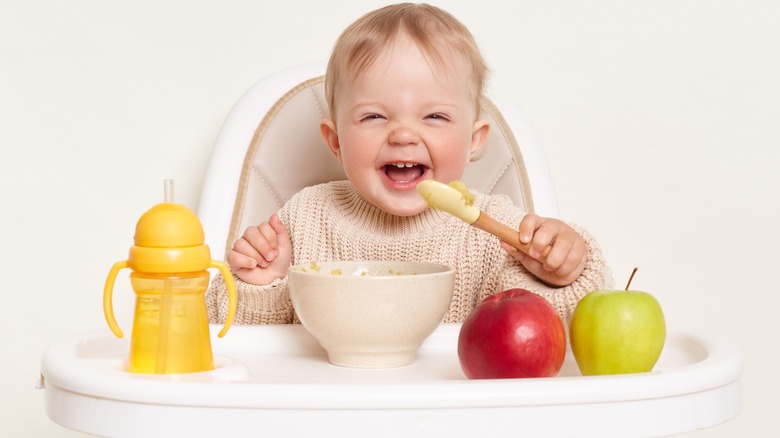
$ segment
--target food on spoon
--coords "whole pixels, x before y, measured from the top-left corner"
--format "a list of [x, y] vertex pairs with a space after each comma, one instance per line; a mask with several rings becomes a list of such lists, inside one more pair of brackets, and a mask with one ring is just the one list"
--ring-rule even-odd
[[474, 204], [475, 196], [469, 190], [465, 183], [458, 180], [452, 180], [448, 185], [454, 188], [460, 192], [463, 196], [464, 204], [468, 206], [473, 206]]
[[[475, 227], [491, 234], [508, 243], [524, 253], [529, 254], [531, 244], [520, 242], [518, 229], [510, 227], [492, 218], [473, 205], [474, 201], [474, 196], [463, 182], [455, 180], [448, 185], [434, 180], [430, 179], [419, 182], [417, 186], [417, 191], [426, 201], [430, 208], [447, 212]], [[552, 246], [548, 246], [536, 260], [544, 263]]]
[[435, 209], [447, 212], [470, 224], [474, 224], [481, 215], [480, 210], [473, 205], [474, 197], [469, 191], [465, 184], [459, 181], [454, 181], [449, 185], [433, 180], [426, 180], [421, 182], [417, 186], [417, 191], [426, 201], [429, 207]]

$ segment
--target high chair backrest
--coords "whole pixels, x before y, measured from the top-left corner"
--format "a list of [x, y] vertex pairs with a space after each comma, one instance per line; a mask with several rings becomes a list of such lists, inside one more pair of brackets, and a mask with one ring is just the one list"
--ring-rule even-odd
[[[246, 228], [266, 220], [297, 192], [306, 186], [346, 178], [342, 168], [323, 143], [319, 133], [319, 123], [327, 115], [327, 104], [324, 93], [325, 62], [317, 62], [283, 70], [257, 82], [237, 101], [225, 121], [216, 142], [205, 178], [198, 211], [208, 244], [216, 258], [227, 253]], [[483, 193], [507, 195], [520, 207], [543, 216], [558, 217], [558, 211], [554, 190], [544, 156], [528, 119], [517, 105], [507, 100], [492, 99], [484, 105], [484, 116], [492, 125], [483, 158], [469, 164], [462, 180], [469, 188]]]

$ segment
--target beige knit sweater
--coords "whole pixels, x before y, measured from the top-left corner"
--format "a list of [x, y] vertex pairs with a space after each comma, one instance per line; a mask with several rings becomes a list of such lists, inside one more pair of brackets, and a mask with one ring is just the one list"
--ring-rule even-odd
[[[288, 228], [293, 245], [292, 264], [339, 260], [398, 260], [430, 262], [453, 266], [456, 272], [454, 294], [445, 322], [462, 322], [476, 305], [485, 297], [510, 288], [525, 288], [542, 296], [554, 306], [567, 326], [577, 303], [584, 295], [593, 290], [612, 287], [611, 274], [593, 237], [581, 228], [571, 224], [584, 239], [588, 248], [588, 264], [578, 280], [566, 287], [550, 287], [528, 272], [521, 264], [502, 249], [497, 238], [471, 226], [447, 213], [431, 209], [412, 217], [402, 217], [389, 214], [366, 202], [348, 181], [338, 181], [306, 188], [294, 196], [279, 212], [280, 219]], [[238, 305], [235, 324], [272, 324], [297, 322], [288, 293], [287, 278], [279, 279], [268, 285], [253, 285], [235, 278], [238, 296]], [[524, 213], [505, 196], [490, 196], [476, 193], [475, 205], [495, 219], [517, 229]], [[224, 279], [217, 275], [206, 295], [209, 318], [212, 323], [225, 323], [228, 303]]]

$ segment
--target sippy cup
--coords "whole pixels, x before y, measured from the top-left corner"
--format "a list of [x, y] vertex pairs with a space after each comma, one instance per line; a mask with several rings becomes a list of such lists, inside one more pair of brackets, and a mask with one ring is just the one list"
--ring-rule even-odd
[[170, 192], [171, 182], [166, 180], [166, 202], [156, 205], [142, 215], [137, 224], [134, 239], [135, 245], [130, 248], [128, 259], [114, 264], [110, 271], [105, 284], [103, 304], [105, 317], [112, 332], [120, 339], [123, 335], [115, 320], [112, 301], [113, 286], [119, 269], [131, 268], [130, 280], [136, 295], [135, 310], [128, 365], [128, 371], [136, 373], [165, 374], [207, 371], [214, 368], [205, 298], [209, 280], [208, 268], [218, 268], [223, 275], [228, 289], [229, 309], [226, 322], [218, 337], [223, 337], [232, 323], [236, 312], [236, 295], [233, 277], [226, 264], [211, 259], [209, 248], [205, 245], [202, 225], [196, 215], [183, 205], [173, 203]]

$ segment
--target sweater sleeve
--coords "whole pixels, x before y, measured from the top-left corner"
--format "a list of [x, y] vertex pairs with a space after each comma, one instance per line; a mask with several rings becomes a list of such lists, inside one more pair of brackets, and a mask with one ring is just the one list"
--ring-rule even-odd
[[[234, 322], [238, 324], [282, 324], [291, 323], [295, 320], [293, 307], [289, 297], [287, 282], [287, 278], [278, 279], [267, 285], [256, 285], [244, 282], [234, 275], [237, 294], [237, 310]], [[227, 320], [228, 306], [227, 290], [224, 279], [220, 273], [216, 275], [206, 295], [206, 299], [209, 322], [222, 324]]]

